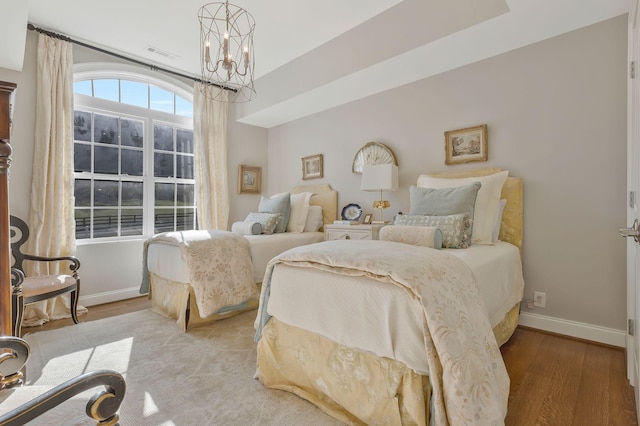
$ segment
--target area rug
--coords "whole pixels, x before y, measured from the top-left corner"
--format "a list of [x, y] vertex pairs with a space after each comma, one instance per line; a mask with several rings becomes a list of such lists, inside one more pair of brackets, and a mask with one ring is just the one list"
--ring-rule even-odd
[[[72, 377], [97, 369], [113, 369], [125, 375], [127, 389], [125, 398], [120, 410], [120, 425], [337, 425], [342, 424], [308, 402], [290, 393], [266, 388], [254, 378], [256, 361], [256, 346], [253, 342], [255, 311], [250, 311], [234, 317], [191, 329], [186, 334], [180, 331], [174, 321], [149, 310], [144, 310], [101, 320], [82, 323], [60, 329], [29, 334], [25, 338], [31, 347], [31, 357], [27, 365], [28, 385], [55, 386]], [[68, 425], [93, 424], [84, 413], [83, 406], [76, 401], [63, 404], [32, 424], [46, 425], [61, 424]]]

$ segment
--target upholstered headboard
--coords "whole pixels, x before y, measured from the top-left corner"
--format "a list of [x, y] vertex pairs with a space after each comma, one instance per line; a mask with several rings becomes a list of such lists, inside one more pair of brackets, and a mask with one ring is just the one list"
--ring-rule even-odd
[[313, 184], [311, 185], [303, 185], [294, 187], [291, 191], [292, 195], [303, 192], [310, 192], [314, 194], [310, 200], [310, 205], [322, 206], [324, 224], [332, 224], [337, 217], [337, 191], [331, 189], [330, 184]]
[[[507, 200], [503, 213], [499, 239], [510, 243], [517, 246], [522, 250], [523, 234], [523, 183], [522, 178], [516, 177], [508, 177], [502, 189], [501, 198]], [[504, 170], [499, 168], [487, 168], [481, 169], [449, 172], [429, 173], [430, 176], [441, 178], [464, 178], [480, 176], [485, 176], [497, 173]]]

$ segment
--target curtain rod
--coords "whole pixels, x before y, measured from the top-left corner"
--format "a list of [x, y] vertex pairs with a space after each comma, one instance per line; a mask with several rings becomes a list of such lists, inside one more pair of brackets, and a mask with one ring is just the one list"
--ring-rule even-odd
[[167, 69], [132, 58], [91, 45], [71, 38], [67, 36], [40, 28], [28, 22], [27, 26], [28, 30], [35, 31], [46, 35], [50, 37], [79, 45], [93, 50], [149, 68], [153, 71], [159, 71], [171, 74], [197, 82], [214, 86], [226, 90], [237, 92], [237, 89], [232, 88], [191, 76]]

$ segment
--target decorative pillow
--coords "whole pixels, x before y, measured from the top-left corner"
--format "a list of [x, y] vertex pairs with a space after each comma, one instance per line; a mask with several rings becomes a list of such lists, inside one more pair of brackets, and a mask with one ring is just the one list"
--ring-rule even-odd
[[261, 199], [258, 210], [261, 213], [278, 213], [281, 215], [281, 219], [278, 223], [274, 232], [277, 233], [281, 233], [286, 231], [290, 215], [290, 194], [288, 193], [282, 193], [276, 194], [270, 197], [266, 197], [262, 196]]
[[307, 217], [303, 232], [315, 232], [319, 230], [324, 223], [323, 219], [322, 208], [321, 206], [311, 206], [310, 204]]
[[[478, 192], [481, 187], [480, 182], [474, 182], [467, 185], [456, 187], [436, 189], [410, 186], [410, 214], [442, 216], [454, 214], [462, 214], [467, 213], [472, 219], [474, 215], [474, 208]], [[473, 226], [473, 221], [471, 226], [467, 231], [467, 240], [471, 242]]]
[[280, 213], [258, 213], [252, 212], [246, 217], [245, 222], [258, 222], [262, 227], [262, 234], [273, 234], [280, 218]]
[[413, 245], [434, 248], [438, 249], [442, 248], [443, 235], [440, 229], [436, 227], [420, 226], [399, 226], [392, 225], [388, 226], [385, 226], [379, 230], [379, 240], [390, 241]]
[[477, 194], [473, 217], [472, 242], [475, 244], [492, 244], [492, 233], [499, 207], [499, 202], [503, 185], [508, 175], [508, 171], [503, 171], [491, 175], [465, 178], [437, 178], [426, 175], [422, 175], [418, 178], [417, 187], [440, 188], [448, 188], [461, 186], [476, 182], [480, 182], [482, 185]]
[[499, 239], [499, 234], [501, 226], [504, 209], [506, 205], [507, 200], [505, 199], [501, 199], [500, 201], [499, 208], [499, 212], [495, 222], [493, 231], [492, 236], [492, 242], [496, 243]]
[[307, 192], [296, 194], [291, 194], [290, 198], [291, 206], [291, 211], [286, 230], [289, 232], [296, 232], [298, 233], [303, 232], [307, 217], [309, 208], [309, 202], [313, 193]]
[[471, 224], [471, 220], [468, 214], [459, 214], [443, 216], [417, 215], [395, 215], [394, 225], [438, 227], [442, 233], [442, 247], [447, 248], [455, 248], [459, 249], [468, 248], [469, 244], [467, 236], [467, 232]]
[[262, 225], [258, 222], [236, 222], [232, 224], [231, 230], [232, 232], [244, 235], [257, 235], [262, 233]]

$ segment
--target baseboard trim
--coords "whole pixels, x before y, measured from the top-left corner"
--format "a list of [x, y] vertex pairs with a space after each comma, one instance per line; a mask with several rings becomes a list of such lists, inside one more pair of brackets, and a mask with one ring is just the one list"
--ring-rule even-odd
[[584, 323], [552, 317], [526, 312], [521, 312], [519, 320], [520, 325], [564, 335], [624, 348], [626, 345], [626, 333], [625, 331]]
[[100, 293], [84, 296], [80, 296], [78, 304], [88, 307], [96, 305], [118, 301], [141, 296], [139, 292], [139, 286], [102, 293]]

